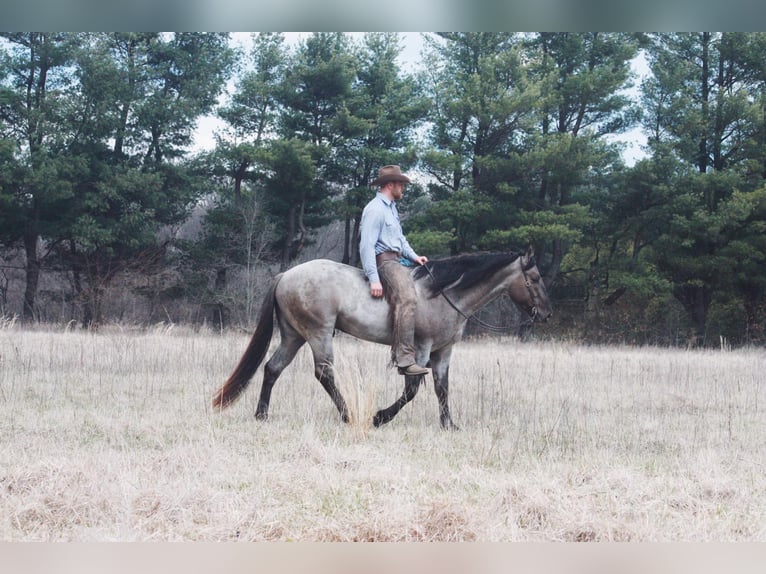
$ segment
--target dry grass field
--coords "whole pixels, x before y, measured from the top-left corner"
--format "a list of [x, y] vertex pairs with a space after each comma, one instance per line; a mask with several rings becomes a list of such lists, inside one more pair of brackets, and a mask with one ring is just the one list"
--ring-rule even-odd
[[234, 367], [246, 345], [247, 335], [200, 333], [165, 327], [142, 331], [112, 327], [100, 333], [21, 329], [8, 323], [0, 329], [0, 541], [231, 541], [766, 541], [766, 354], [765, 350], [709, 351], [588, 347], [557, 343], [520, 343], [514, 340], [465, 341], [456, 347], [451, 369], [451, 403], [460, 432], [442, 432], [430, 381], [392, 423], [380, 429], [370, 428], [372, 413], [394, 401], [401, 391], [402, 379], [386, 366], [388, 349], [339, 336], [336, 341], [337, 376], [356, 420], [343, 426], [332, 403], [313, 377], [309, 351], [305, 348], [276, 384], [268, 423], [253, 418], [261, 370], [239, 403], [221, 414], [210, 410], [210, 397]]

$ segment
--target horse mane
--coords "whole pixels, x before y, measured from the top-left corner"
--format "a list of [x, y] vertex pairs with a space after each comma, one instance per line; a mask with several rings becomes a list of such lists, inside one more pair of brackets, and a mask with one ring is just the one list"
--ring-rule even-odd
[[[417, 267], [414, 273], [415, 280], [429, 279], [426, 283], [432, 297], [437, 295], [443, 290], [449, 287], [459, 290], [467, 289], [490, 278], [500, 269], [508, 265], [520, 257], [521, 253], [509, 252], [505, 253], [486, 253], [462, 255], [430, 261], [424, 266]], [[532, 258], [525, 271], [534, 265], [534, 258]], [[431, 275], [427, 272], [430, 268]]]

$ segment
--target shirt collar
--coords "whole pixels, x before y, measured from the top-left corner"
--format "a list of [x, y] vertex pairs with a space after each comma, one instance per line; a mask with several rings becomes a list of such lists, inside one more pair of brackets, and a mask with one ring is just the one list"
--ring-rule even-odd
[[383, 201], [386, 205], [390, 207], [392, 205], [396, 203], [393, 200], [388, 198], [380, 192], [377, 192], [377, 197]]

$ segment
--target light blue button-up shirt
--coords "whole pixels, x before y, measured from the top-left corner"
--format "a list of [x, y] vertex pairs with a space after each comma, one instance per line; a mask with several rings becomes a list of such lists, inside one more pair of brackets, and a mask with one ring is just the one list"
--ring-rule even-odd
[[380, 282], [375, 256], [386, 251], [393, 251], [414, 262], [419, 257], [409, 244], [403, 233], [397, 208], [395, 202], [378, 192], [375, 198], [368, 203], [363, 212], [360, 225], [360, 256], [363, 268], [370, 283]]

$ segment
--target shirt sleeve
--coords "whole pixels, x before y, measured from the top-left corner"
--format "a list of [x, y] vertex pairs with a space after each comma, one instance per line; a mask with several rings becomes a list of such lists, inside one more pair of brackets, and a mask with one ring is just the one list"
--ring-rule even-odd
[[375, 256], [375, 246], [379, 238], [384, 219], [380, 211], [366, 207], [363, 212], [360, 224], [360, 258], [365, 273], [370, 283], [375, 283], [380, 282]]
[[402, 251], [402, 255], [408, 259], [414, 262], [418, 257], [417, 253], [413, 250], [409, 243], [404, 235], [402, 235], [402, 244], [403, 248]]

